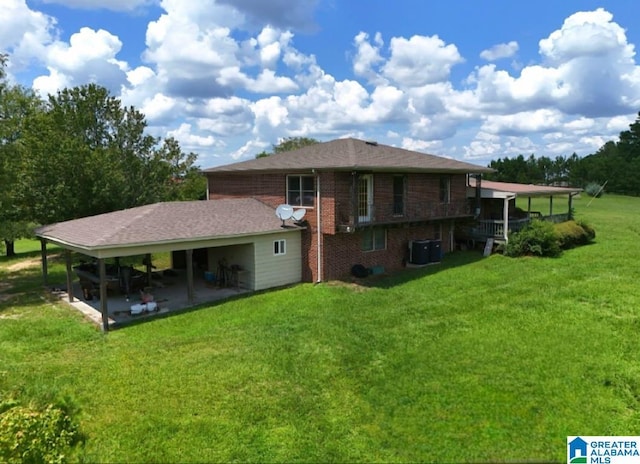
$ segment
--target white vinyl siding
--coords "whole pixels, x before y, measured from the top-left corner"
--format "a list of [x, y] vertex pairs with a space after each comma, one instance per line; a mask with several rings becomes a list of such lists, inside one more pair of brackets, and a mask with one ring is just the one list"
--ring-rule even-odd
[[[293, 231], [254, 237], [255, 267], [255, 271], [251, 277], [253, 281], [253, 290], [260, 290], [300, 282], [302, 277], [301, 240], [301, 234], [299, 230]], [[286, 254], [274, 254], [275, 248], [274, 242], [286, 241]]]
[[[209, 248], [209, 270], [215, 273], [219, 261], [224, 258], [230, 264], [240, 265], [242, 269], [242, 287], [252, 290], [260, 290], [300, 282], [302, 278], [301, 237], [301, 232], [297, 230], [283, 231], [282, 232], [231, 239], [222, 239], [210, 242], [205, 246]], [[286, 254], [274, 254], [275, 243], [285, 242]]]

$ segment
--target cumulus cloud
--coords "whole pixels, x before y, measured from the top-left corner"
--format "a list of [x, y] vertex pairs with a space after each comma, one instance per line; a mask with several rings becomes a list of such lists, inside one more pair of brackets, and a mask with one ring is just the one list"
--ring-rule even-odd
[[482, 125], [481, 130], [490, 134], [523, 135], [539, 132], [550, 131], [559, 126], [562, 121], [562, 116], [559, 111], [550, 109], [542, 109], [533, 111], [504, 115], [489, 115]]
[[40, 76], [34, 82], [34, 88], [45, 94], [66, 86], [72, 86], [83, 85], [87, 83], [98, 83], [108, 88], [113, 92], [118, 92], [123, 84], [127, 82], [127, 75], [128, 65], [124, 62], [117, 60], [116, 57], [122, 46], [121, 40], [104, 30], [95, 31], [84, 26], [79, 32], [71, 35], [69, 44], [58, 41], [46, 46], [46, 55], [43, 60], [50, 71], [49, 76]]
[[372, 81], [376, 80], [378, 74], [373, 68], [384, 60], [380, 53], [380, 49], [383, 45], [382, 37], [380, 33], [376, 33], [372, 44], [368, 41], [369, 35], [361, 31], [354, 39], [354, 44], [358, 50], [353, 60], [353, 69], [356, 76], [364, 77]]
[[[24, 0], [4, 0], [0, 21], [0, 50], [10, 50], [12, 67], [37, 63], [39, 70], [32, 85], [43, 93], [53, 93], [63, 87], [97, 82], [145, 113], [153, 131], [159, 135], [171, 134], [205, 157], [225, 151], [236, 158], [252, 157], [283, 136], [307, 136], [323, 139], [349, 135], [395, 142], [406, 148], [476, 160], [521, 153], [566, 154], [578, 150], [592, 150], [593, 145], [627, 128], [640, 104], [640, 69], [635, 62], [635, 50], [623, 30], [604, 9], [570, 15], [546, 36], [540, 36], [537, 58], [527, 57], [527, 65], [514, 69], [500, 59], [514, 57], [520, 46], [515, 41], [494, 45], [479, 54], [484, 60], [462, 80], [452, 78], [452, 70], [465, 62], [455, 43], [448, 43], [436, 35], [395, 36], [385, 42], [381, 32], [361, 32], [354, 36], [346, 55], [351, 61], [351, 75], [333, 76], [309, 49], [297, 49], [294, 32], [312, 29], [317, 0], [288, 1], [236, 0], [160, 0], [148, 21], [142, 62], [123, 60], [123, 39], [106, 29], [81, 28], [71, 32], [68, 42], [60, 38], [55, 19], [29, 9]], [[106, 8], [107, 0], [47, 0], [75, 8]], [[132, 9], [148, 7], [148, 0], [126, 2]], [[119, 1], [111, 1], [110, 8], [126, 12], [128, 7]]]
[[403, 87], [415, 87], [444, 81], [448, 79], [452, 67], [463, 60], [454, 44], [446, 44], [436, 35], [429, 37], [415, 35], [408, 39], [401, 37], [395, 37], [391, 39], [390, 48], [391, 56], [382, 69], [383, 75]]
[[578, 12], [567, 18], [561, 27], [539, 42], [543, 63], [524, 67], [519, 76], [512, 76], [506, 71], [497, 69], [494, 64], [479, 67], [468, 81], [476, 85], [475, 93], [485, 110], [503, 113], [514, 110], [518, 112], [552, 107], [566, 114], [588, 117], [613, 116], [628, 113], [638, 106], [640, 99], [640, 86], [637, 79], [626, 77], [640, 75], [634, 60], [634, 46], [628, 43], [624, 30], [612, 20], [612, 15], [602, 9], [589, 12]]
[[44, 47], [55, 39], [55, 30], [56, 20], [48, 15], [29, 9], [24, 0], [3, 0], [2, 11], [0, 15], [0, 52], [10, 53], [9, 69], [19, 70], [25, 67], [35, 58], [44, 56]]
[[484, 50], [480, 53], [480, 57], [488, 61], [494, 61], [505, 58], [513, 57], [517, 53], [519, 46], [516, 41], [511, 41], [508, 43], [503, 43], [495, 45], [488, 49]]

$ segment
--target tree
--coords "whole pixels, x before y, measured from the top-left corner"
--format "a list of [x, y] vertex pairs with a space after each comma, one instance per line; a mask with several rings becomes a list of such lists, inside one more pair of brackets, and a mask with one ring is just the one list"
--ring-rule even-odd
[[291, 151], [307, 146], [319, 143], [319, 141], [313, 138], [301, 137], [287, 137], [279, 142], [277, 145], [273, 145], [273, 153], [279, 153]]
[[272, 146], [273, 153], [270, 153], [266, 151], [263, 151], [255, 156], [256, 159], [270, 156], [271, 154], [281, 153], [295, 150], [306, 146], [316, 144], [320, 142], [316, 139], [305, 137], [288, 137], [283, 139], [277, 144]]
[[[23, 171], [25, 152], [22, 142], [27, 118], [42, 110], [42, 102], [32, 90], [17, 86], [12, 86], [0, 81], [0, 238], [4, 243], [7, 256], [15, 256], [14, 244], [15, 240], [31, 235], [32, 225], [25, 211], [25, 206], [20, 200], [20, 181], [23, 177]], [[6, 55], [0, 55], [0, 78], [5, 77], [4, 68], [6, 61]]]
[[154, 153], [153, 162], [157, 165], [152, 171], [159, 175], [158, 184], [163, 186], [162, 190], [157, 197], [165, 201], [205, 199], [206, 193], [206, 178], [202, 173], [194, 164], [198, 156], [194, 153], [185, 154], [181, 149], [177, 140], [171, 137], [164, 140], [162, 144]]
[[29, 155], [25, 167], [25, 183], [22, 187], [24, 205], [29, 205], [29, 216], [37, 223], [48, 223], [108, 212], [166, 200], [200, 197], [205, 190], [204, 179], [198, 180], [195, 154], [184, 155], [175, 139], [160, 140], [145, 133], [147, 124], [144, 115], [132, 107], [125, 107], [103, 87], [92, 84], [60, 91], [48, 100], [46, 110], [29, 119], [24, 143]]

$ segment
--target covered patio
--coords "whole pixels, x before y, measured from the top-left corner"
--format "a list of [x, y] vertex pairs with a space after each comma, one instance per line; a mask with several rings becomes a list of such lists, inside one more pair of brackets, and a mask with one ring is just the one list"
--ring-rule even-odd
[[[142, 303], [140, 297], [136, 295], [127, 296], [121, 293], [110, 294], [108, 291], [106, 304], [109, 330], [135, 322], [171, 313], [179, 312], [204, 303], [210, 303], [250, 293], [249, 289], [239, 286], [222, 286], [217, 282], [206, 281], [200, 274], [194, 274], [193, 291], [193, 298], [189, 300], [187, 289], [187, 278], [185, 272], [170, 276], [164, 276], [159, 280], [153, 279], [151, 287], [155, 306], [146, 310], [142, 310], [138, 313], [132, 313], [131, 307]], [[79, 281], [74, 281], [71, 286], [73, 298], [69, 298], [68, 290], [55, 290], [56, 295], [65, 301], [97, 326], [102, 327], [103, 323], [101, 299], [97, 298], [86, 299]]]
[[[554, 222], [563, 222], [572, 219], [573, 197], [581, 192], [580, 188], [533, 185], [482, 180], [480, 185], [481, 205], [480, 215], [470, 233], [472, 239], [485, 241], [490, 238], [500, 242], [507, 242], [509, 232], [517, 232], [526, 226], [531, 220], [536, 218]], [[549, 197], [549, 212], [531, 211], [531, 198]], [[516, 208], [515, 201], [517, 197], [527, 197], [527, 211], [522, 211]], [[468, 197], [475, 198], [477, 190], [475, 178], [469, 178]], [[554, 203], [554, 199], [566, 199], [566, 209]]]
[[[43, 283], [48, 287], [47, 243], [53, 243], [64, 249], [66, 272], [66, 284], [60, 294], [90, 319], [99, 324], [103, 331], [134, 318], [138, 319], [177, 310], [255, 290], [298, 282], [301, 277], [300, 238], [301, 227], [289, 225], [285, 228], [272, 208], [252, 198], [220, 200], [159, 203], [43, 226], [35, 231], [41, 241]], [[124, 267], [119, 264], [120, 258], [142, 256], [146, 265], [143, 288], [130, 288], [122, 278]], [[164, 272], [152, 268], [151, 253], [172, 253], [172, 267]], [[92, 273], [73, 266], [72, 253], [78, 253], [92, 259]], [[273, 254], [273, 240], [287, 240], [290, 254], [282, 258]], [[278, 268], [282, 271], [276, 276], [266, 275], [270, 268]], [[150, 304], [145, 294], [152, 294], [154, 304]], [[87, 291], [87, 282], [94, 288]]]

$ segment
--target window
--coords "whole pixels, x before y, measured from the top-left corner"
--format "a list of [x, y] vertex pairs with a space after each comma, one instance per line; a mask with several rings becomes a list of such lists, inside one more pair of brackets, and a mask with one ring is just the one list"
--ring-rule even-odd
[[365, 174], [358, 177], [358, 221], [361, 223], [366, 223], [372, 221], [373, 197], [373, 175], [369, 174]]
[[282, 255], [286, 254], [286, 240], [278, 240], [274, 241], [274, 255]]
[[367, 251], [382, 250], [386, 249], [386, 229], [380, 229], [373, 228], [371, 229], [367, 229], [363, 231], [361, 247], [362, 251]]
[[440, 202], [446, 204], [450, 203], [450, 194], [451, 180], [450, 176], [440, 176]]
[[315, 192], [314, 177], [312, 176], [287, 176], [287, 204], [294, 206], [304, 206], [313, 207], [314, 203]]
[[400, 216], [404, 215], [404, 206], [405, 190], [406, 176], [393, 176], [393, 215]]

